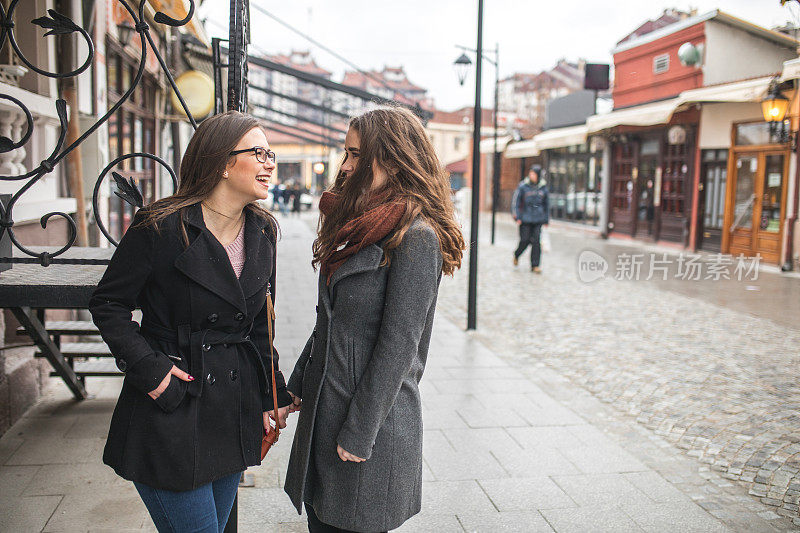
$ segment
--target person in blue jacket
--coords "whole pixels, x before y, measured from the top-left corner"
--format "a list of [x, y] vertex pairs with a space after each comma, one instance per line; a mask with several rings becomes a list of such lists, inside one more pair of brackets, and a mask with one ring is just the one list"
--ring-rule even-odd
[[520, 236], [520, 242], [514, 253], [513, 265], [518, 265], [519, 258], [530, 244], [532, 248], [530, 257], [531, 263], [531, 270], [536, 273], [541, 273], [540, 263], [541, 257], [540, 235], [542, 226], [547, 226], [549, 222], [549, 195], [545, 180], [541, 178], [542, 168], [538, 165], [533, 165], [530, 169], [528, 176], [520, 182], [512, 198], [512, 215], [519, 226]]

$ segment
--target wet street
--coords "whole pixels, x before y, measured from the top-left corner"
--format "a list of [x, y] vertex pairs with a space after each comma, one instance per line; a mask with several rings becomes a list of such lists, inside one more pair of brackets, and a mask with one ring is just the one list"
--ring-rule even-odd
[[[706, 253], [700, 282], [679, 278], [679, 252], [667, 250], [666, 277], [659, 271], [648, 281], [650, 253], [663, 260], [663, 250], [618, 240], [604, 241], [589, 233], [551, 225], [552, 252], [544, 254], [542, 275], [530, 273], [527, 252], [513, 268], [511, 260], [516, 241], [516, 228], [508, 216], [500, 215], [495, 246], [488, 245], [488, 224], [482, 227], [480, 255], [478, 338], [492, 346], [498, 355], [526, 369], [535, 378], [538, 371], [555, 373], [614, 407], [621, 433], [646, 429], [647, 435], [665, 441], [695, 460], [699, 472], [716, 472], [735, 483], [707, 502], [707, 511], [722, 516], [737, 493], [747, 494], [775, 512], [797, 520], [800, 489], [800, 333], [800, 278], [762, 270], [737, 279], [735, 263], [728, 268], [729, 279], [717, 279], [713, 265], [720, 259]], [[458, 324], [466, 324], [466, 268], [442, 285], [440, 309]], [[591, 250], [609, 263], [605, 277], [589, 282], [581, 281], [578, 259], [585, 250]], [[643, 258], [640, 281], [626, 279], [631, 255]], [[661, 473], [679, 486], [685, 482], [666, 467]]]

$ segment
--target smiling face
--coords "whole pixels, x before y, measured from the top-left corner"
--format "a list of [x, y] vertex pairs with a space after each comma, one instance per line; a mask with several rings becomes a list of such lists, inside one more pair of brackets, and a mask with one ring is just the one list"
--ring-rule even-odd
[[[360, 155], [360, 137], [357, 131], [352, 127], [348, 129], [345, 140], [345, 159], [341, 166], [341, 173], [345, 178], [349, 178], [353, 173], [359, 163]], [[386, 182], [388, 178], [386, 173], [374, 160], [372, 163], [372, 171], [373, 177], [371, 190], [376, 190], [382, 187]]]
[[[254, 151], [249, 151], [233, 156], [227, 168], [227, 178], [223, 178], [220, 184], [226, 187], [229, 192], [241, 198], [244, 203], [260, 199], [267, 199], [269, 195], [269, 184], [276, 164], [268, 158], [263, 163], [258, 160]], [[236, 146], [235, 150], [240, 150], [261, 147], [269, 150], [269, 145], [264, 131], [257, 127], [252, 129], [242, 137]]]

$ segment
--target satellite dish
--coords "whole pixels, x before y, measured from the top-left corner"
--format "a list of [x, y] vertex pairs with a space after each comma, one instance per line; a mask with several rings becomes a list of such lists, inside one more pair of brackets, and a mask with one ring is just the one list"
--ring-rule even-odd
[[696, 46], [690, 42], [686, 42], [679, 47], [678, 53], [678, 57], [682, 65], [687, 66], [692, 66], [696, 67], [701, 65], [702, 59], [702, 44]]
[[[206, 74], [200, 71], [190, 70], [180, 75], [175, 81], [177, 86], [193, 117], [198, 118], [202, 118], [208, 115], [212, 111], [214, 104], [214, 84], [210, 77]], [[174, 109], [181, 115], [185, 115], [183, 108], [174, 91], [171, 91], [171, 101]]]

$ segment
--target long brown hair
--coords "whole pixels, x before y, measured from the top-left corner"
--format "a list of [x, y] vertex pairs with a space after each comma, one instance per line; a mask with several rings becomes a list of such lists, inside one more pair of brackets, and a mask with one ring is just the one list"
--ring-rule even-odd
[[330, 191], [336, 193], [340, 200], [336, 210], [327, 216], [321, 216], [317, 237], [313, 246], [313, 266], [319, 266], [336, 250], [335, 236], [344, 224], [363, 213], [368, 200], [368, 194], [373, 180], [372, 163], [374, 162], [387, 172], [387, 182], [381, 191], [389, 189], [388, 201], [407, 203], [406, 213], [395, 231], [386, 241], [383, 249], [389, 262], [388, 252], [399, 245], [415, 218], [419, 215], [434, 229], [438, 237], [443, 258], [442, 272], [450, 275], [460, 266], [465, 243], [454, 213], [450, 192], [449, 176], [436, 155], [432, 144], [419, 119], [411, 112], [403, 108], [379, 107], [354, 118], [348, 124], [358, 134], [360, 141], [359, 161], [351, 175], [346, 178], [340, 169]]
[[[148, 207], [146, 215], [141, 224], [158, 227], [158, 223], [168, 216], [180, 211], [179, 224], [185, 242], [188, 246], [188, 237], [183, 220], [183, 213], [186, 208], [202, 201], [207, 198], [222, 179], [223, 173], [235, 156], [229, 155], [236, 147], [240, 140], [252, 129], [261, 127], [259, 121], [253, 116], [236, 111], [229, 111], [205, 119], [198, 127], [189, 142], [181, 162], [179, 177], [179, 187], [175, 194], [157, 201]], [[275, 236], [278, 227], [276, 219], [265, 209], [254, 202], [245, 207], [268, 222]]]

